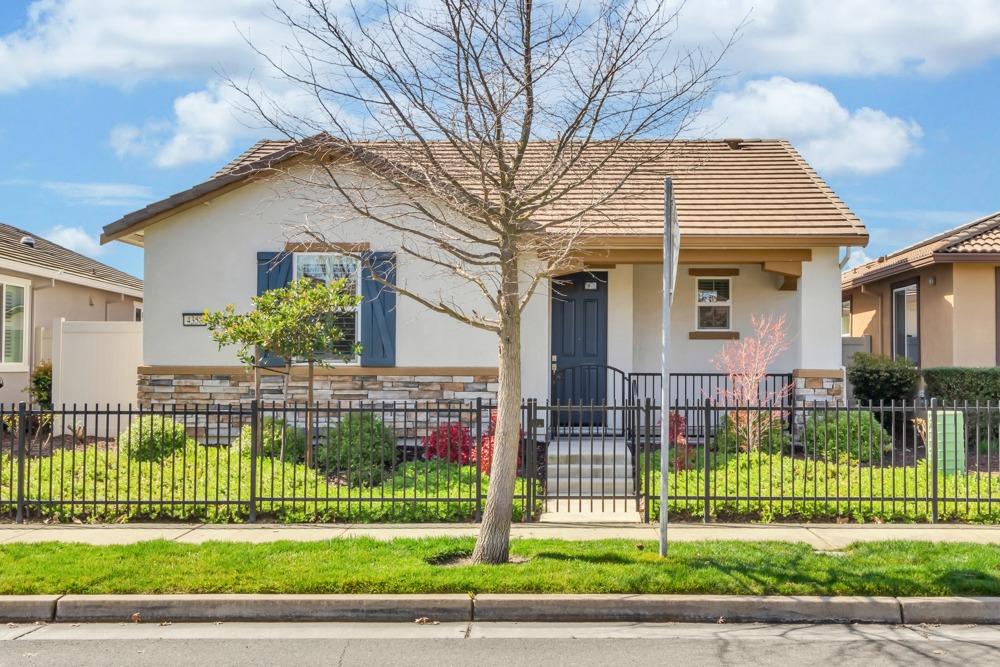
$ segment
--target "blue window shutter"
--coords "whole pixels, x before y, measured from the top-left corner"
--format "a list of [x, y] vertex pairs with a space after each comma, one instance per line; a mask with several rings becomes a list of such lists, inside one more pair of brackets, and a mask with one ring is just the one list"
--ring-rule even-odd
[[[292, 254], [285, 252], [257, 252], [257, 294], [259, 295], [269, 290], [286, 286], [292, 279]], [[265, 350], [262, 356], [262, 365], [270, 367], [277, 367], [284, 366], [284, 360]]]
[[395, 254], [391, 252], [374, 252], [367, 255], [368, 261], [362, 265], [361, 290], [362, 299], [361, 308], [361, 327], [360, 336], [362, 348], [361, 359], [361, 366], [395, 366], [396, 314], [396, 293], [374, 277], [372, 271], [390, 285], [395, 285], [396, 277], [396, 261]]

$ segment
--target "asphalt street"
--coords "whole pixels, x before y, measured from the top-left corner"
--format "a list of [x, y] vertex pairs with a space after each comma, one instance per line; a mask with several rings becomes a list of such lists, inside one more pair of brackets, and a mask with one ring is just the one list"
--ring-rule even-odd
[[926, 664], [985, 665], [1000, 663], [1000, 626], [776, 625], [752, 624], [545, 624], [493, 623], [404, 624], [298, 623], [140, 624], [101, 624], [10, 625], [0, 629], [0, 665], [282, 665], [289, 664], [386, 665], [572, 665], [576, 666], [637, 664], [722, 665], [918, 665]]

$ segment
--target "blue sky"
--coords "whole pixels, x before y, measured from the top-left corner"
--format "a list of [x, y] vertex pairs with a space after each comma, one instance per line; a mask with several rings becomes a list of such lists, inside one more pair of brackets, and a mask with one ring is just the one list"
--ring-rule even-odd
[[[883, 0], [879, 1], [698, 0], [683, 10], [678, 37], [690, 44], [710, 44], [745, 15], [750, 19], [725, 65], [733, 73], [706, 109], [704, 123], [720, 136], [788, 136], [868, 226], [873, 240], [864, 253], [872, 257], [1000, 208], [1000, 0]], [[232, 106], [233, 96], [221, 83], [219, 73], [257, 77], [262, 65], [246, 46], [241, 31], [260, 43], [280, 43], [283, 33], [266, 15], [270, 0], [215, 0], [196, 4], [186, 0], [9, 0], [0, 4], [0, 154], [0, 220], [48, 237], [136, 275], [142, 275], [142, 251], [117, 243], [101, 247], [95, 243], [101, 227], [130, 211], [199, 182], [257, 138], [262, 131]], [[264, 76], [262, 84], [278, 97], [288, 91]]]

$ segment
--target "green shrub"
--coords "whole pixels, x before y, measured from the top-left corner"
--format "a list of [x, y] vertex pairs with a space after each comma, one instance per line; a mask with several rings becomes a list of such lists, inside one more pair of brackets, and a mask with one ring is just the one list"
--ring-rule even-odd
[[[757, 415], [755, 411], [750, 411], [749, 419], [758, 419], [756, 444], [747, 441], [748, 428], [738, 429], [736, 419], [731, 413], [725, 416], [716, 433], [713, 440], [714, 449], [719, 452], [726, 453], [734, 453], [738, 451], [745, 451], [758, 450], [771, 453], [776, 453], [789, 450], [791, 443], [790, 435], [784, 429], [783, 421], [775, 412], [770, 420], [766, 415]], [[745, 411], [740, 411], [740, 418], [744, 420], [748, 419]]]
[[174, 452], [183, 448], [189, 441], [194, 442], [187, 436], [185, 425], [172, 421], [169, 417], [158, 415], [146, 415], [134, 421], [127, 430], [122, 432], [118, 435], [117, 442], [120, 448], [124, 448], [134, 460], [159, 460], [165, 458]]
[[883, 356], [858, 352], [852, 358], [853, 365], [847, 370], [847, 376], [853, 388], [854, 397], [860, 401], [872, 402], [911, 399], [916, 395], [919, 371], [908, 359], [893, 359]]
[[1000, 401], [1000, 368], [993, 367], [987, 368], [939, 367], [924, 369], [922, 373], [926, 386], [927, 397], [951, 401], [988, 402]]
[[29, 381], [27, 386], [24, 391], [28, 393], [30, 401], [43, 408], [48, 409], [52, 408], [52, 365], [50, 361], [41, 361], [34, 367], [29, 376]]
[[864, 463], [880, 462], [884, 454], [892, 450], [892, 439], [882, 426], [878, 418], [872, 412], [852, 410], [823, 416], [814, 413], [808, 416], [802, 438], [807, 453], [822, 456], [828, 460], [846, 459]]
[[[304, 459], [306, 447], [305, 435], [303, 430], [287, 423], [283, 420], [265, 416], [260, 427], [260, 443], [259, 456], [278, 459], [288, 462], [300, 462]], [[250, 425], [244, 425], [240, 432], [239, 439], [232, 442], [231, 446], [239, 445], [241, 453], [248, 457], [252, 450], [251, 429]]]
[[387, 466], [391, 466], [396, 461], [395, 434], [373, 415], [365, 413], [351, 413], [328, 431], [325, 440], [318, 449], [316, 457], [317, 465], [328, 472], [339, 472], [345, 474], [350, 485], [354, 486], [379, 484], [382, 480]]

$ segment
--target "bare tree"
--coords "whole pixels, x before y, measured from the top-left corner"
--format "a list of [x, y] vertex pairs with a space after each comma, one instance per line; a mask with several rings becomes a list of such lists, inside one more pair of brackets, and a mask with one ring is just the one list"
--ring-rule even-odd
[[329, 243], [337, 223], [370, 220], [400, 240], [400, 253], [475, 289], [476, 299], [458, 298], [455, 292], [411, 284], [395, 284], [396, 292], [436, 312], [497, 335], [499, 379], [496, 452], [474, 562], [507, 562], [520, 421], [522, 311], [542, 284], [581, 267], [578, 251], [619, 224], [613, 211], [620, 188], [645, 166], [664, 162], [671, 140], [686, 130], [718, 77], [717, 65], [733, 38], [721, 40], [714, 55], [675, 46], [680, 11], [647, 0], [611, 0], [586, 8], [529, 0], [427, 0], [409, 5], [392, 0], [344, 6], [323, 0], [302, 0], [293, 7], [276, 2], [276, 10], [293, 37], [278, 55], [248, 41], [274, 67], [283, 83], [304, 94], [293, 108], [238, 84], [253, 110], [291, 140], [302, 157], [298, 169], [280, 168], [316, 212], [307, 223], [292, 225], [292, 235]]

